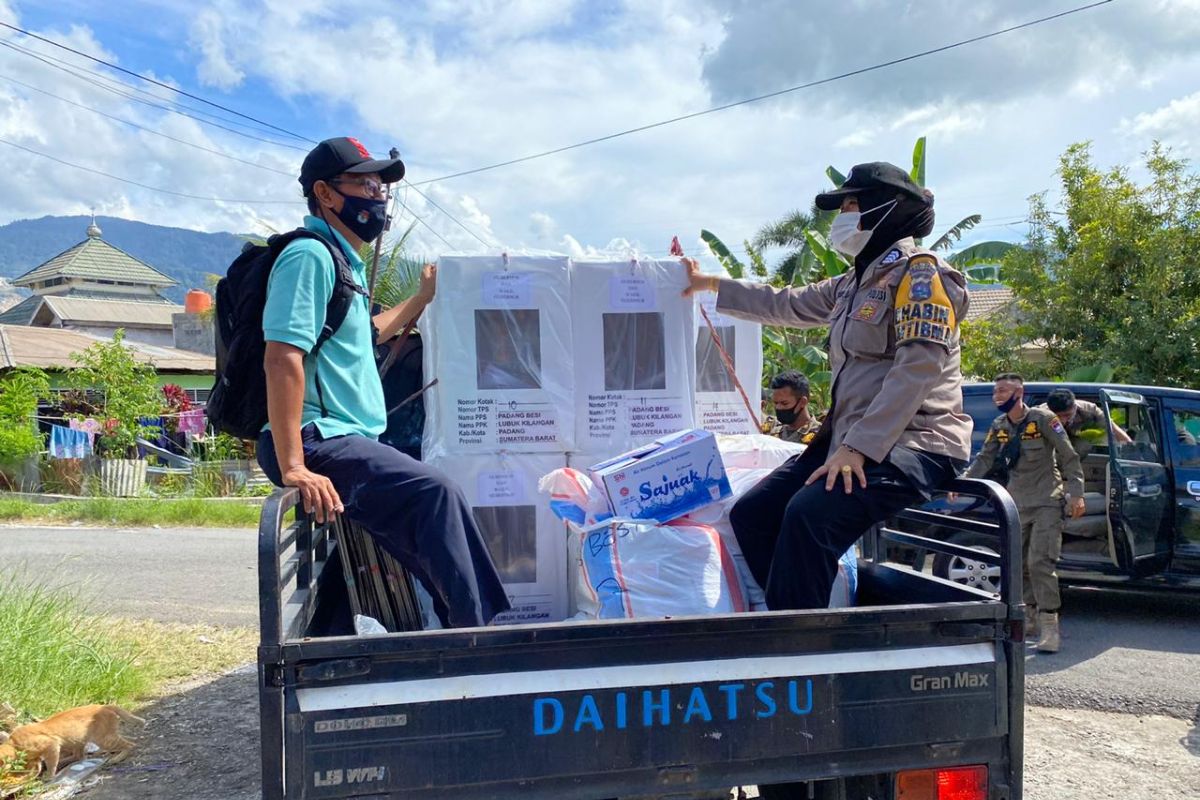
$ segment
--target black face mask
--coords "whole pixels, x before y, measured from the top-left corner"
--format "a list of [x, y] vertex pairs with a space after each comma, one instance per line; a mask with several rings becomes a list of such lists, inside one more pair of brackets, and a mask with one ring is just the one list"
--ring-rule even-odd
[[1014, 391], [1010, 397], [1006, 401], [996, 404], [997, 408], [1002, 414], [1006, 414], [1020, 402], [1019, 392]]
[[343, 207], [337, 214], [338, 218], [353, 234], [364, 242], [372, 242], [381, 235], [386, 226], [387, 218], [387, 201], [380, 199], [365, 198], [339, 193], [344, 199]]
[[794, 407], [786, 409], [776, 408], [775, 415], [777, 420], [784, 425], [791, 425], [795, 423], [798, 417], [798, 409]]

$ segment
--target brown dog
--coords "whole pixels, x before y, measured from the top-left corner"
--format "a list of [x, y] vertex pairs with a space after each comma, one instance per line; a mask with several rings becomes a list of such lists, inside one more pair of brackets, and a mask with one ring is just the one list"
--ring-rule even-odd
[[26, 756], [26, 768], [36, 771], [40, 761], [45, 764], [46, 780], [52, 779], [57, 772], [60, 761], [73, 761], [82, 758], [89, 743], [93, 743], [103, 752], [117, 754], [109, 763], [115, 763], [124, 759], [135, 744], [123, 738], [119, 732], [119, 721], [133, 722], [144, 725], [146, 721], [114, 705], [89, 705], [61, 712], [41, 722], [24, 725], [13, 730], [7, 742], [0, 744], [0, 765], [15, 758], [20, 751]]

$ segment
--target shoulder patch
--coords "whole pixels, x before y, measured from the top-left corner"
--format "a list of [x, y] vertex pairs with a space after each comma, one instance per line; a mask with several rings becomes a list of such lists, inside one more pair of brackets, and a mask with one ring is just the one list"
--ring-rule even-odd
[[896, 340], [897, 346], [914, 341], [923, 341], [937, 343], [949, 348], [954, 338], [958, 323], [953, 306], [943, 285], [936, 257], [923, 253], [910, 257], [904, 275], [897, 290], [895, 310]]
[[880, 263], [886, 265], [894, 263], [902, 257], [902, 252], [897, 248], [892, 248], [883, 258]]
[[1066, 436], [1066, 432], [1064, 427], [1056, 415], [1050, 422], [1051, 429], [1057, 434], [1061, 436]]

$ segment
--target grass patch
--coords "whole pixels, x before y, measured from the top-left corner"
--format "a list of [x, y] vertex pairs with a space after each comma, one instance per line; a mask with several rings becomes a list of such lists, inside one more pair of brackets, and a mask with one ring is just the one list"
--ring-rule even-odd
[[0, 701], [16, 708], [20, 722], [47, 716], [72, 707], [94, 703], [115, 703], [134, 709], [171, 688], [176, 683], [203, 675], [218, 674], [254, 659], [258, 635], [253, 629], [164, 623], [98, 617], [90, 614], [87, 605], [70, 591], [50, 590], [19, 575], [0, 575]]
[[135, 527], [152, 525], [190, 527], [257, 527], [261, 506], [248, 503], [228, 501], [214, 501], [198, 498], [167, 500], [140, 498], [123, 499], [113, 498], [83, 498], [43, 504], [19, 498], [0, 498], [0, 521], [32, 521], [54, 523], [82, 522]]
[[60, 591], [52, 592], [19, 576], [7, 575], [0, 577], [0, 700], [10, 703], [22, 717], [43, 717], [74, 706], [97, 702], [129, 703], [148, 692], [151, 686], [147, 673], [135, 665], [136, 650], [128, 641], [114, 640], [88, 618], [82, 605], [74, 595]]

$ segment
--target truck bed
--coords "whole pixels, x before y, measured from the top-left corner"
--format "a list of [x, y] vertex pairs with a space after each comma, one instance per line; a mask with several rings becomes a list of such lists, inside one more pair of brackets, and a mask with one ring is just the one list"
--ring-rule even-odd
[[[263, 729], [264, 798], [429, 798], [431, 789], [453, 798], [590, 798], [679, 793], [738, 785], [887, 774], [928, 766], [988, 765], [988, 798], [1019, 798], [1023, 655], [1018, 583], [998, 597], [922, 574], [877, 557], [888, 538], [910, 538], [887, 530], [876, 532], [859, 567], [858, 608], [775, 612], [652, 620], [613, 620], [409, 633], [367, 637], [337, 635], [339, 613], [322, 609], [321, 595], [336, 599], [340, 571], [325, 534], [299, 522], [291, 557], [302, 563], [289, 609], [279, 578], [289, 572], [285, 527], [268, 519], [294, 504], [295, 498], [280, 492], [265, 511], [259, 577], [277, 602], [264, 601], [260, 677]], [[961, 490], [990, 491], [982, 482], [964, 482]]]

